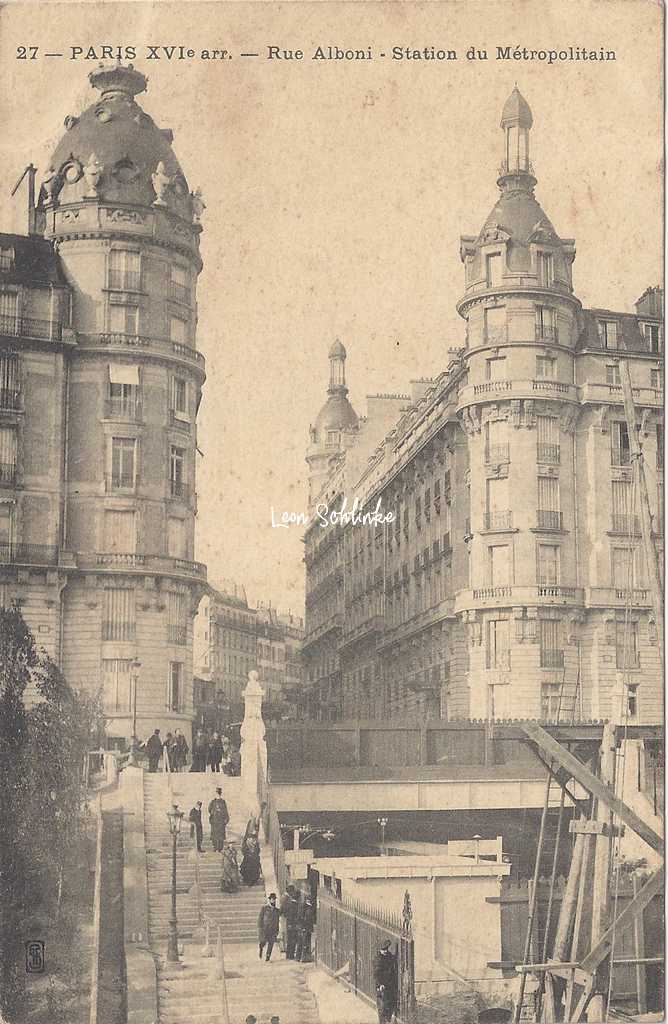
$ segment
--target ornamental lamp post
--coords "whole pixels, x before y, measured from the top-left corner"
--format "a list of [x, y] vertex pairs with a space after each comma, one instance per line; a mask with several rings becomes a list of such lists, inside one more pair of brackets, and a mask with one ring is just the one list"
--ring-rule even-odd
[[137, 750], [138, 746], [137, 729], [137, 694], [139, 670], [141, 667], [141, 662], [135, 659], [130, 666], [131, 674], [130, 678], [131, 682], [132, 727], [131, 752], [130, 750], [129, 764], [133, 766], [137, 765]]
[[176, 863], [177, 841], [184, 813], [178, 810], [178, 805], [174, 804], [171, 811], [167, 812], [170, 833], [172, 837], [172, 868], [171, 891], [171, 914], [169, 922], [169, 929], [167, 955], [167, 961], [173, 963], [179, 963], [177, 924], [176, 907]]
[[385, 852], [385, 830], [389, 820], [385, 817], [379, 817], [377, 820], [378, 825], [380, 826], [381, 834], [381, 852], [384, 856]]

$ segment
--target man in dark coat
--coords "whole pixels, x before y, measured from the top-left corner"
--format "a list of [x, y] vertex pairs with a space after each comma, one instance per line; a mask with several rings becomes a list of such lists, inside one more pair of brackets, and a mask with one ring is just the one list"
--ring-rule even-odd
[[286, 959], [294, 959], [298, 937], [298, 921], [300, 909], [297, 891], [293, 885], [287, 885], [286, 894], [281, 906], [281, 914], [285, 917], [286, 925]]
[[262, 959], [264, 949], [266, 945], [266, 954], [265, 959], [267, 962], [270, 960], [272, 949], [278, 935], [279, 927], [279, 910], [276, 905], [276, 893], [270, 893], [268, 897], [268, 903], [261, 908], [258, 919], [259, 958]]
[[378, 1013], [379, 1024], [388, 1024], [392, 1019], [397, 1009], [398, 982], [396, 957], [391, 951], [391, 942], [387, 940], [382, 943], [374, 961], [374, 980], [376, 987], [376, 1001]]
[[206, 772], [206, 762], [208, 746], [208, 742], [206, 737], [202, 730], [198, 730], [193, 740], [192, 751], [192, 757], [191, 772]]
[[173, 750], [174, 770], [180, 772], [185, 766], [187, 762], [187, 757], [189, 749], [186, 739], [179, 729], [175, 729], [175, 733]]
[[197, 840], [197, 851], [200, 853], [204, 852], [202, 846], [203, 835], [202, 814], [202, 801], [197, 801], [194, 807], [190, 810], [189, 817], [191, 824], [191, 837], [195, 832]]
[[223, 745], [222, 740], [217, 732], [214, 732], [208, 747], [207, 760], [212, 772], [220, 772], [220, 765], [223, 754]]
[[155, 729], [153, 734], [146, 743], [146, 751], [149, 762], [149, 772], [156, 772], [159, 760], [162, 754], [163, 745], [160, 736], [160, 729]]
[[312, 897], [307, 894], [300, 909], [298, 920], [298, 941], [296, 953], [296, 960], [303, 962], [311, 962], [311, 938], [315, 922], [315, 909]]
[[222, 797], [222, 790], [219, 786], [216, 790], [216, 797], [209, 804], [208, 809], [211, 832], [211, 838], [214, 851], [219, 852], [223, 851], [226, 836], [226, 826], [229, 821], [229, 812], [225, 801]]

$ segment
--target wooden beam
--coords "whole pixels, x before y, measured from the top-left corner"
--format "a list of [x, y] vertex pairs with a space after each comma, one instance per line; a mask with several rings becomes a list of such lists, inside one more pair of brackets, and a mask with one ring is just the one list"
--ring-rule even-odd
[[620, 932], [648, 905], [655, 895], [659, 894], [663, 888], [665, 871], [663, 865], [653, 873], [645, 884], [630, 901], [603, 935], [599, 941], [581, 962], [582, 969], [589, 973], [596, 971], [601, 963], [610, 952], [615, 932]]
[[663, 854], [664, 843], [662, 838], [630, 808], [619, 799], [611, 788], [605, 784], [539, 725], [534, 722], [526, 722], [521, 726], [528, 738], [540, 748], [547, 756], [567, 769], [577, 781], [594, 796], [605, 803], [612, 811], [656, 852]]

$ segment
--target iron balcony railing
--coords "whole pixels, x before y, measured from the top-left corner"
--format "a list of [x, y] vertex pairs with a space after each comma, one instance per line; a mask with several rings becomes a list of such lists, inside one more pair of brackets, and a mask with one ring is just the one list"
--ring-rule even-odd
[[0, 462], [0, 486], [14, 486], [17, 478], [17, 467], [15, 463]]
[[560, 445], [549, 443], [539, 442], [537, 446], [537, 461], [543, 463], [556, 465], [560, 463]]
[[169, 290], [172, 298], [184, 304], [189, 304], [190, 298], [190, 287], [186, 284], [181, 283], [174, 281], [170, 281]]
[[508, 529], [512, 528], [512, 510], [504, 510], [500, 511], [488, 512], [484, 514], [484, 528], [487, 530], [502, 529]]
[[16, 388], [0, 388], [0, 411], [11, 412], [21, 411], [21, 391]]
[[182, 646], [186, 645], [187, 639], [187, 631], [184, 626], [168, 625], [168, 635], [169, 643]]
[[492, 326], [483, 328], [483, 339], [485, 343], [490, 345], [499, 343], [503, 343], [507, 341], [507, 325]]
[[176, 479], [170, 479], [170, 491], [171, 497], [180, 499], [187, 502], [189, 498], [189, 487], [184, 481]]
[[4, 542], [0, 542], [0, 564], [48, 565], [55, 565], [58, 561], [58, 547], [54, 545], [46, 545]]
[[117, 641], [121, 642], [134, 641], [136, 636], [136, 625], [134, 621], [124, 620], [111, 620], [102, 622], [102, 641]]
[[541, 648], [540, 653], [540, 667], [545, 668], [563, 668], [564, 664], [564, 654], [563, 650], [553, 649], [545, 649]]
[[612, 513], [612, 533], [636, 536], [640, 535], [640, 521], [638, 516], [625, 514], [616, 514]]
[[106, 418], [113, 418], [122, 419], [126, 421], [137, 421], [141, 420], [142, 413], [141, 404], [138, 397], [129, 398], [119, 396], [106, 399], [105, 414]]
[[485, 450], [485, 462], [488, 464], [502, 464], [510, 462], [509, 445], [507, 442], [502, 444], [496, 444], [488, 445]]
[[535, 340], [540, 341], [545, 341], [558, 342], [558, 330], [556, 326], [537, 323], [535, 326]]
[[108, 277], [108, 286], [110, 289], [127, 291], [141, 291], [141, 273], [121, 270], [110, 269]]
[[638, 669], [640, 666], [639, 652], [630, 650], [622, 646], [617, 646], [616, 651], [616, 667], [619, 669]]
[[131, 492], [135, 490], [136, 485], [134, 477], [116, 474], [112, 474], [106, 481], [106, 490], [108, 494], [115, 491]]
[[614, 447], [611, 448], [611, 465], [616, 466], [623, 466], [631, 464], [631, 456], [630, 449], [626, 448]]
[[0, 335], [15, 337], [33, 338], [41, 340], [62, 341], [62, 324], [56, 321], [36, 319], [20, 315], [2, 314], [0, 318]]
[[538, 528], [553, 530], [562, 530], [562, 512], [554, 510], [543, 510], [539, 509], [537, 512], [537, 522]]

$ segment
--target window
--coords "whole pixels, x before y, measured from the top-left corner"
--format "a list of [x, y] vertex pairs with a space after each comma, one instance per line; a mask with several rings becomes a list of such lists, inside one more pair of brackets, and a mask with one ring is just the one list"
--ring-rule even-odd
[[140, 256], [139, 252], [128, 250], [114, 249], [110, 251], [109, 268], [109, 288], [121, 290], [140, 290], [141, 285]]
[[0, 272], [7, 272], [12, 270], [14, 266], [15, 253], [13, 248], [0, 248]]
[[611, 465], [616, 466], [629, 465], [631, 461], [630, 452], [630, 444], [627, 423], [624, 421], [614, 421], [611, 425]]
[[638, 622], [616, 621], [616, 668], [622, 670], [639, 668]]
[[170, 662], [168, 680], [167, 705], [169, 711], [180, 712], [182, 708], [183, 674], [183, 664], [180, 662]]
[[606, 383], [610, 385], [617, 386], [621, 386], [620, 371], [619, 365], [615, 364], [606, 365]]
[[133, 336], [137, 336], [138, 332], [138, 307], [135, 305], [118, 305], [114, 304], [109, 307], [109, 332]]
[[657, 324], [644, 324], [643, 326], [644, 336], [650, 352], [659, 353], [661, 350], [660, 326]]
[[511, 583], [510, 574], [510, 549], [508, 545], [493, 545], [488, 548], [489, 581], [491, 587], [502, 587], [507, 586]]
[[135, 617], [135, 591], [130, 588], [105, 588], [102, 630], [102, 640], [107, 641], [116, 641], [120, 642], [133, 641], [135, 637], [136, 626]]
[[337, 430], [328, 430], [326, 433], [326, 444], [335, 446], [339, 445], [340, 441], [340, 432]]
[[664, 427], [663, 423], [656, 424], [656, 440], [657, 462], [657, 469], [664, 469]]
[[188, 385], [185, 379], [174, 377], [172, 380], [172, 409], [174, 418], [187, 422], [189, 421], [188, 400]]
[[187, 496], [186, 492], [185, 475], [185, 449], [175, 446], [170, 446], [170, 487], [172, 496], [185, 498]]
[[131, 659], [102, 659], [102, 679], [103, 691], [102, 696], [104, 710], [108, 712], [126, 712], [132, 710], [132, 690]]
[[130, 419], [134, 419], [137, 412], [139, 385], [139, 367], [125, 364], [109, 364], [109, 398], [107, 414], [111, 416], [117, 416]]
[[536, 309], [536, 336], [537, 340], [557, 341], [556, 317], [556, 313], [553, 307], [538, 306]]
[[642, 554], [641, 548], [621, 547], [613, 547], [612, 552], [612, 584], [616, 589], [625, 593], [643, 584], [644, 576]]
[[500, 253], [495, 253], [486, 256], [486, 283], [488, 288], [493, 288], [501, 286], [502, 282], [501, 276], [502, 272], [502, 257]]
[[0, 505], [0, 562], [5, 563], [11, 561], [12, 553], [12, 509], [10, 505]]
[[500, 342], [506, 340], [506, 311], [505, 307], [491, 307], [485, 309], [484, 318], [484, 334], [485, 340], [489, 343]]
[[612, 350], [618, 349], [618, 326], [616, 321], [597, 320], [597, 325], [598, 335], [602, 348]]
[[187, 608], [186, 595], [180, 592], [174, 592], [170, 591], [168, 597], [168, 637], [169, 643], [180, 645], [185, 645], [187, 636]]
[[489, 381], [502, 380], [506, 379], [506, 357], [501, 357], [499, 358], [490, 358], [486, 360], [486, 379]]
[[563, 668], [564, 662], [564, 653], [561, 638], [561, 621], [554, 619], [539, 620], [540, 668]]
[[552, 253], [539, 252], [537, 257], [538, 265], [538, 276], [539, 284], [545, 287], [549, 287], [553, 284], [554, 278], [554, 263]]
[[168, 555], [175, 558], [182, 559], [187, 558], [186, 524], [184, 520], [176, 517], [169, 517], [167, 523], [168, 528], [167, 535], [167, 541]]
[[627, 687], [627, 713], [628, 717], [636, 717], [638, 710], [637, 694], [638, 688], [638, 684], [629, 684]]
[[650, 369], [650, 386], [655, 389], [663, 389], [663, 374], [662, 370], [657, 368], [658, 369]]
[[18, 300], [18, 296], [16, 292], [0, 291], [0, 328], [7, 333], [13, 333], [17, 330]]
[[20, 408], [20, 395], [19, 356], [17, 352], [5, 351], [0, 352], [0, 409], [7, 411], [13, 411]]
[[540, 544], [538, 547], [538, 576], [539, 586], [544, 587], [550, 587], [558, 585], [559, 581], [559, 546]]
[[637, 529], [637, 517], [633, 513], [633, 494], [631, 481], [623, 480], [613, 480], [612, 485], [612, 509], [613, 531], [623, 533], [635, 533]]
[[17, 467], [17, 432], [15, 426], [0, 426], [0, 485], [8, 486], [12, 486], [16, 483]]
[[104, 516], [104, 552], [132, 553], [136, 552], [136, 537], [135, 512], [122, 510], [106, 510]]
[[181, 302], [188, 302], [190, 294], [190, 288], [189, 273], [187, 268], [172, 263], [170, 277], [171, 291], [172, 297]]
[[134, 489], [136, 477], [136, 449], [137, 443], [135, 438], [112, 438], [111, 465], [111, 483], [112, 489]]
[[508, 620], [491, 620], [488, 624], [488, 636], [486, 666], [489, 669], [509, 670], [510, 664], [509, 638], [510, 634]]
[[538, 528], [560, 530], [562, 525], [561, 520], [559, 486], [558, 478], [551, 476], [538, 476]]
[[557, 362], [555, 358], [547, 356], [536, 356], [536, 375], [538, 379], [552, 379], [556, 378], [556, 368]]
[[485, 426], [485, 462], [493, 464], [500, 464], [509, 462], [508, 422], [503, 420], [497, 420], [495, 421], [489, 421]]
[[186, 325], [185, 321], [177, 317], [170, 317], [170, 338], [172, 342], [180, 344], [186, 344]]
[[559, 424], [558, 417], [539, 415], [536, 417], [537, 435], [537, 458], [539, 462], [555, 465], [560, 463]]
[[486, 481], [487, 510], [485, 516], [484, 529], [506, 529], [512, 526], [509, 495], [509, 478], [505, 477], [491, 478]]

